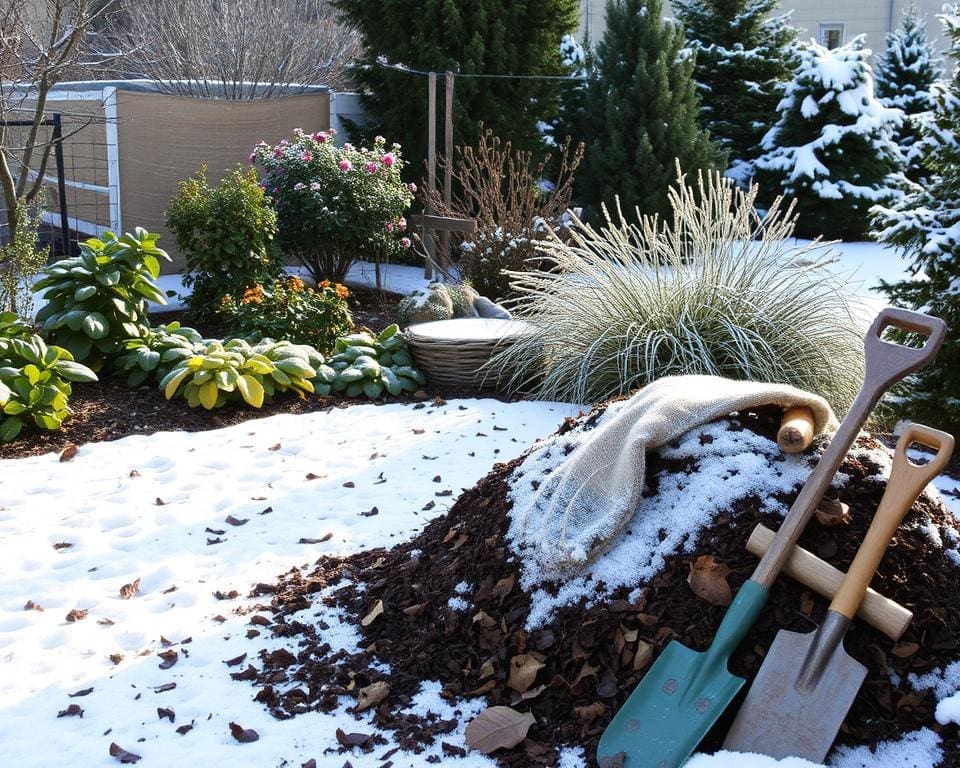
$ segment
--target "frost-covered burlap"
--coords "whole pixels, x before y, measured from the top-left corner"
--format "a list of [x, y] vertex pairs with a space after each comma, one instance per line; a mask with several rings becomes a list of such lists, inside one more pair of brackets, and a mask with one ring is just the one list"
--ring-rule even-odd
[[664, 445], [691, 429], [731, 413], [769, 405], [790, 406], [807, 405], [814, 411], [816, 433], [836, 429], [837, 419], [827, 402], [821, 397], [787, 385], [737, 381], [711, 376], [692, 375], [661, 378], [638, 391], [630, 400], [618, 405], [615, 414], [600, 421], [550, 474], [542, 479], [537, 489], [514, 501], [512, 530], [520, 532], [515, 542], [535, 549], [539, 566], [555, 576], [571, 576], [583, 570], [619, 533], [636, 514], [642, 514], [646, 453]]

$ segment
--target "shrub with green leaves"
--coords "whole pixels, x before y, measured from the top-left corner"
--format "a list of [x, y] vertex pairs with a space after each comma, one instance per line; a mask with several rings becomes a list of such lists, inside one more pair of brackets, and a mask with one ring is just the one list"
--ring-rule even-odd
[[106, 231], [102, 239], [92, 238], [80, 244], [80, 256], [60, 260], [43, 270], [44, 277], [36, 283], [35, 290], [42, 291], [46, 304], [36, 315], [47, 340], [68, 349], [76, 361], [88, 362], [93, 370], [99, 370], [105, 360], [123, 350], [126, 339], [142, 337], [151, 328], [147, 316], [149, 300], [163, 305], [167, 301], [155, 282], [160, 274], [160, 258], [169, 260], [167, 253], [155, 245], [159, 236], [138, 227], [134, 233], [121, 236]]
[[125, 351], [115, 359], [114, 366], [119, 372], [127, 374], [127, 386], [136, 387], [150, 380], [161, 380], [176, 363], [186, 358], [203, 352], [205, 346], [201, 334], [192, 328], [181, 326], [178, 321], [150, 328], [143, 336], [129, 339], [125, 342]]
[[368, 332], [361, 332], [348, 335], [337, 340], [336, 353], [328, 362], [329, 367], [336, 373], [331, 382], [333, 392], [343, 392], [350, 397], [364, 395], [373, 400], [386, 394], [397, 396], [404, 392], [414, 392], [426, 384], [426, 379], [420, 371], [413, 367], [413, 359], [397, 325], [393, 324], [376, 336]]
[[241, 295], [247, 287], [269, 284], [283, 272], [283, 257], [274, 240], [277, 230], [277, 218], [253, 168], [245, 169], [239, 165], [214, 187], [208, 183], [206, 166], [202, 166], [196, 175], [179, 183], [177, 194], [171, 201], [166, 212], [167, 224], [175, 236], [178, 248], [186, 258], [188, 270], [182, 284], [192, 291], [187, 301], [194, 316], [205, 319], [214, 319], [224, 294]]
[[323, 358], [316, 350], [289, 342], [266, 339], [254, 346], [244, 339], [235, 338], [224, 341], [210, 340], [204, 342], [202, 350], [179, 360], [160, 381], [159, 385], [168, 400], [178, 395], [186, 399], [190, 407], [202, 406], [208, 410], [221, 407], [229, 401], [242, 401], [255, 408], [260, 408], [268, 396], [291, 389], [301, 396], [316, 391], [312, 381], [318, 373], [314, 366], [322, 363]]
[[278, 279], [269, 287], [256, 285], [246, 289], [241, 297], [225, 296], [220, 307], [221, 316], [225, 318], [231, 332], [238, 335], [280, 338], [297, 343], [312, 345], [325, 354], [332, 351], [337, 337], [348, 332], [353, 324], [346, 300], [350, 293], [345, 286], [324, 280], [315, 288], [308, 286], [297, 276], [290, 275]]
[[69, 351], [59, 346], [50, 346], [13, 312], [0, 313], [0, 410], [0, 441], [8, 441], [16, 438], [26, 423], [31, 421], [40, 429], [57, 430], [70, 413], [68, 401], [72, 391], [71, 382], [89, 382], [97, 380], [96, 374], [87, 367], [76, 362]]
[[847, 282], [819, 263], [828, 252], [819, 243], [805, 244], [790, 240], [796, 219], [791, 209], [782, 211], [779, 198], [763, 217], [754, 208], [757, 187], [745, 193], [715, 172], [690, 185], [682, 176], [670, 193], [674, 219], [664, 222], [646, 215], [634, 223], [609, 218], [601, 229], [579, 224], [572, 228], [570, 242], [552, 239], [544, 250], [549, 266], [534, 271], [511, 273], [520, 298], [513, 305], [514, 316], [527, 322], [531, 331], [495, 355], [489, 364], [516, 388], [534, 392], [537, 397], [583, 403], [602, 401], [668, 375], [711, 374], [735, 379], [787, 383], [824, 396], [839, 413], [848, 408], [863, 378], [862, 328], [854, 315], [854, 294]]

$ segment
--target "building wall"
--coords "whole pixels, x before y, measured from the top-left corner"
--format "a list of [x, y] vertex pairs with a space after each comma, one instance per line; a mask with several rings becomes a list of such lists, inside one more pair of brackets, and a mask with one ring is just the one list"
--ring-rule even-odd
[[[821, 24], [844, 24], [843, 42], [848, 42], [859, 33], [867, 33], [866, 46], [878, 53], [885, 48], [885, 34], [899, 26], [903, 11], [912, 0], [782, 0], [779, 13], [784, 13], [792, 9], [792, 23], [803, 30], [801, 39], [815, 38], [820, 42]], [[606, 0], [582, 0], [580, 15], [580, 39], [589, 29], [589, 39], [594, 46], [603, 36]], [[928, 37], [939, 53], [947, 49], [948, 41], [942, 30], [937, 14], [941, 12], [943, 0], [917, 0], [918, 7], [927, 18]], [[669, 0], [664, 1], [664, 16], [672, 16]]]

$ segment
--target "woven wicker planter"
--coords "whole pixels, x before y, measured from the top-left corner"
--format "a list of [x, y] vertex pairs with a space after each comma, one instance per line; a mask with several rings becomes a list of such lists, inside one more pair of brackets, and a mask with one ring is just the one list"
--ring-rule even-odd
[[404, 333], [418, 368], [424, 373], [429, 383], [438, 385], [473, 388], [499, 388], [504, 382], [494, 372], [480, 370], [495, 351], [511, 343], [526, 331], [527, 325], [521, 321], [483, 318], [465, 318], [411, 325]]

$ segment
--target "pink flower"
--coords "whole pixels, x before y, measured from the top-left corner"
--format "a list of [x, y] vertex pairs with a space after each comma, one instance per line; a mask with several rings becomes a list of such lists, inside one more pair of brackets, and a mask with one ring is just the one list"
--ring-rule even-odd
[[284, 139], [285, 140], [281, 140], [280, 145], [282, 146], [286, 146], [290, 143], [288, 141]]
[[338, 164], [339, 168], [344, 172], [347, 172], [351, 170], [352, 166], [351, 162], [346, 159], [342, 159]]
[[328, 137], [325, 133], [321, 132], [312, 134], [312, 138], [318, 143], [325, 143]]
[[410, 192], [412, 193], [416, 193], [417, 191], [417, 185], [414, 183], [410, 183], [408, 186]]
[[255, 152], [251, 152], [248, 158], [249, 163], [253, 164], [255, 162], [256, 158], [256, 154]]
[[330, 135], [328, 136], [333, 136], [337, 133], [336, 129], [332, 128], [331, 128], [326, 132]]
[[400, 230], [402, 231], [406, 231], [407, 225], [407, 220], [403, 217], [402, 217], [398, 220], [397, 224]]
[[344, 143], [343, 145], [343, 149], [347, 151], [352, 151], [354, 148], [352, 144], [350, 143]]
[[395, 226], [393, 222], [389, 222], [386, 224], [386, 228], [388, 232], [393, 232], [395, 228]]
[[283, 152], [282, 147], [278, 146], [274, 148], [274, 155], [276, 158], [280, 158], [283, 156]]
[[305, 183], [299, 182], [294, 185], [294, 190], [298, 191], [302, 190], [306, 188], [306, 187]]
[[378, 169], [377, 163], [371, 161], [366, 163], [366, 169], [368, 173], [375, 174]]
[[412, 244], [412, 240], [408, 237], [404, 237], [402, 238], [401, 239], [401, 245], [405, 248], [410, 248]]
[[315, 192], [320, 190], [322, 185], [318, 182], [312, 182], [310, 185], [310, 189]]
[[312, 154], [310, 150], [307, 150], [302, 153], [301, 157], [304, 162], [310, 162], [313, 158]]
[[298, 136], [302, 136], [304, 132], [303, 132], [302, 128], [294, 128], [293, 131], [294, 135]]
[[379, 144], [385, 142], [385, 138], [381, 135], [377, 135], [375, 138], [375, 143]]
[[386, 153], [381, 159], [382, 163], [389, 168], [394, 164], [395, 160], [395, 156], [391, 153]]

